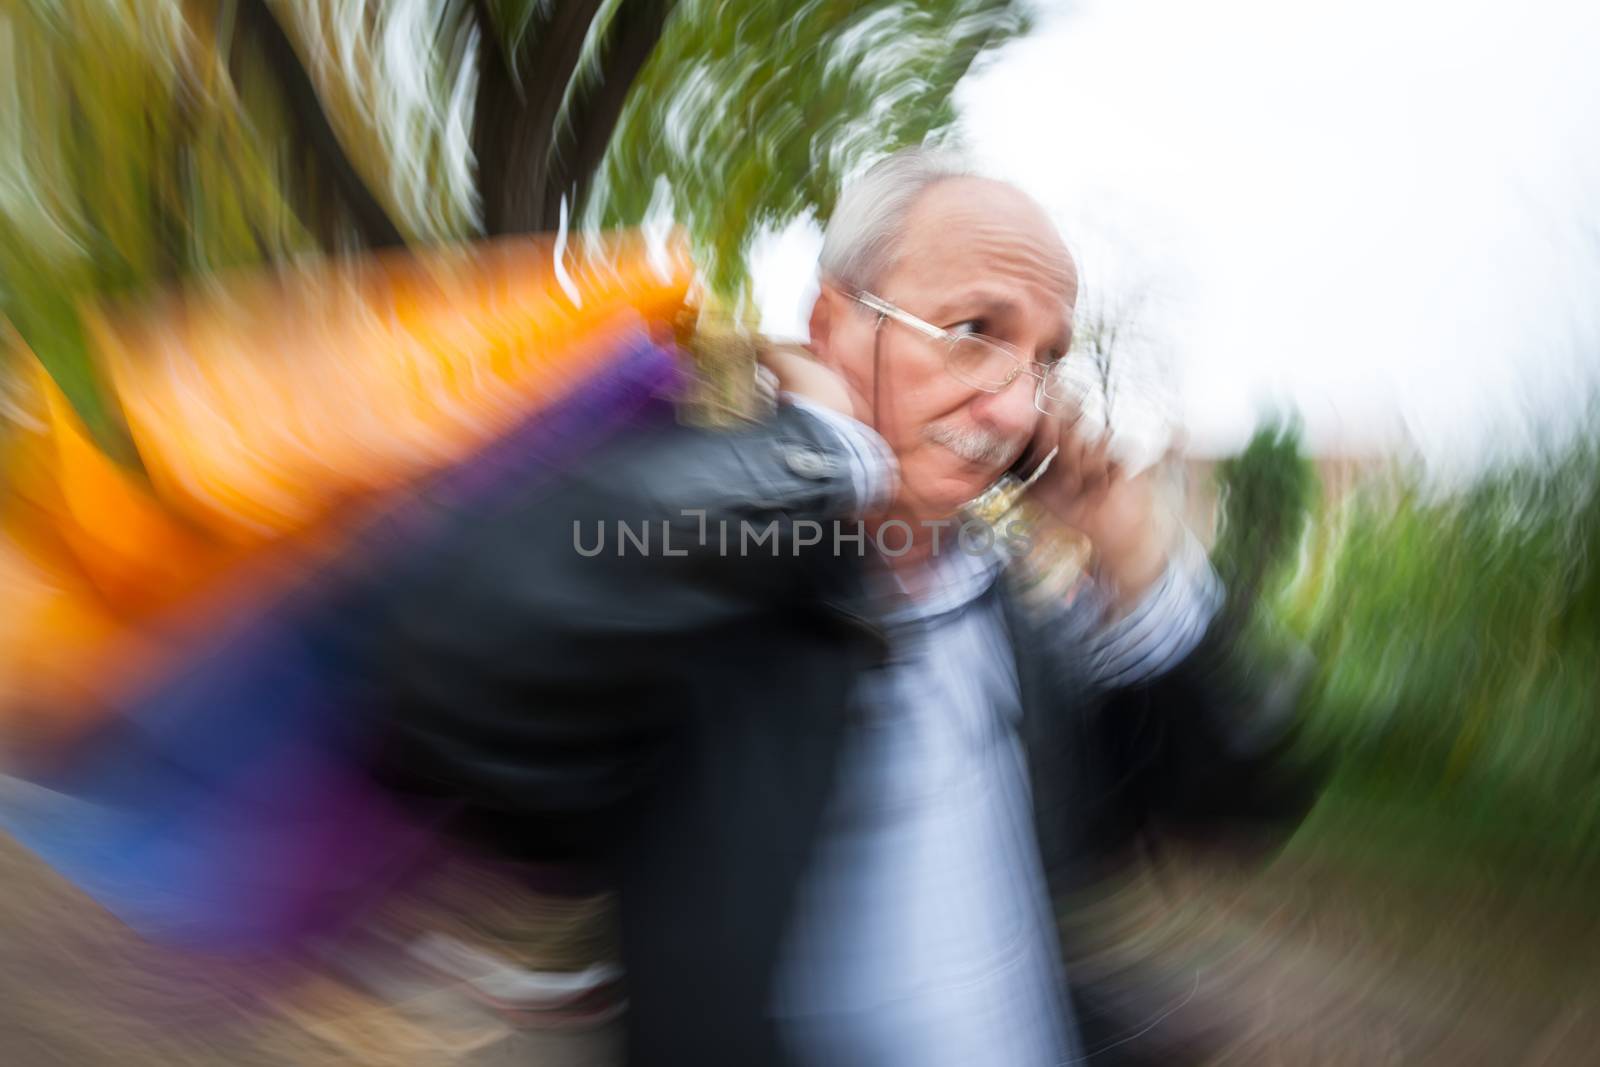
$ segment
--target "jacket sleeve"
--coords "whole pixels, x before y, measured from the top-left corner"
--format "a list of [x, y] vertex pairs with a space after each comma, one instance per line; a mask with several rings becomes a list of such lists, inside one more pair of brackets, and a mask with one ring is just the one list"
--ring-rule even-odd
[[459, 516], [426, 557], [381, 589], [361, 660], [383, 740], [379, 767], [410, 790], [464, 800], [468, 806], [548, 822], [546, 838], [582, 842], [595, 836], [584, 820], [614, 808], [647, 781], [685, 703], [691, 662], [705, 669], [709, 637], [774, 612], [804, 612], [854, 574], [832, 549], [832, 519], [851, 517], [861, 505], [844, 438], [815, 415], [785, 405], [768, 422], [732, 432], [701, 431], [663, 421], [605, 449], [550, 485]]
[[1309, 671], [1309, 656], [1281, 658], [1265, 654], [1249, 638], [1233, 630], [1229, 613], [1218, 610], [1223, 591], [1197, 543], [1190, 541], [1149, 595], [1129, 614], [1109, 625], [1103, 624], [1105, 600], [1090, 585], [1065, 610], [1041, 615], [1042, 626], [1021, 629], [1041, 633], [1040, 668], [1030, 670], [1042, 692], [1060, 694], [1054, 705], [1060, 727], [1040, 727], [1042, 753], [1035, 756], [1047, 823], [1069, 826], [1081, 821], [1091, 852], [1115, 865], [1138, 836], [1150, 841], [1166, 836], [1250, 844], [1269, 843], [1293, 827], [1314, 800], [1321, 773], [1298, 744], [1300, 694]]
[[1294, 827], [1314, 801], [1323, 773], [1298, 745], [1300, 699], [1309, 670], [1309, 656], [1288, 659], [1266, 655], [1218, 615], [1189, 655], [1156, 677], [1112, 691], [1098, 713], [1111, 756], [1148, 832], [1189, 839], [1243, 844], [1270, 843]]

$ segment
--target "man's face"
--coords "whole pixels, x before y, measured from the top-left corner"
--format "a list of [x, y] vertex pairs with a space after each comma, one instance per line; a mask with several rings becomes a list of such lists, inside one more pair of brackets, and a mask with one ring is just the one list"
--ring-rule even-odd
[[[874, 286], [875, 295], [932, 324], [955, 333], [979, 333], [1011, 344], [1024, 358], [1046, 363], [1065, 353], [1071, 338], [1071, 317], [1077, 286], [1075, 267], [1052, 223], [1032, 201], [1011, 186], [974, 177], [944, 180], [922, 193], [909, 212], [895, 265]], [[1039, 424], [1032, 375], [1022, 374], [1000, 393], [985, 393], [961, 382], [946, 369], [944, 346], [888, 319], [876, 327], [876, 315], [831, 286], [824, 286], [812, 318], [812, 342], [819, 358], [842, 373], [855, 396], [858, 411], [874, 411], [874, 330], [881, 330], [875, 426], [899, 458], [902, 484], [895, 511], [921, 518], [947, 517], [988, 487], [1022, 454]]]

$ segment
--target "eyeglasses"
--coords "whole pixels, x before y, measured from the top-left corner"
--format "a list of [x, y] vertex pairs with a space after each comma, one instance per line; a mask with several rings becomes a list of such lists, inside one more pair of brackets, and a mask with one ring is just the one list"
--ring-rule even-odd
[[1064, 358], [1049, 364], [1023, 359], [1017, 349], [1003, 341], [977, 334], [957, 334], [934, 325], [862, 289], [852, 298], [884, 319], [890, 319], [943, 346], [947, 371], [962, 383], [986, 393], [1000, 393], [1024, 373], [1036, 379], [1034, 403], [1039, 412], [1056, 417], [1074, 419], [1080, 414], [1090, 383]]

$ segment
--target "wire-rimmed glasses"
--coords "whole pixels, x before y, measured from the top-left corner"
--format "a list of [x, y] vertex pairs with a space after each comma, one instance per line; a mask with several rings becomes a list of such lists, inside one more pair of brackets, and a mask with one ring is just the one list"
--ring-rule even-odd
[[854, 293], [855, 300], [884, 319], [890, 319], [943, 346], [947, 371], [962, 383], [986, 393], [1000, 393], [1025, 373], [1035, 379], [1034, 404], [1040, 412], [1054, 417], [1074, 419], [1080, 412], [1087, 389], [1081, 375], [1073, 374], [1065, 358], [1049, 364], [1024, 359], [1019, 351], [1008, 343], [979, 334], [957, 334], [934, 325], [865, 290]]

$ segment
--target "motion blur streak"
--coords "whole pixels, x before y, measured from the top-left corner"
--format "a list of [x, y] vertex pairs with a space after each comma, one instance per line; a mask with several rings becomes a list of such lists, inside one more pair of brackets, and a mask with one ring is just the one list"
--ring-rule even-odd
[[13, 487], [0, 509], [8, 534], [0, 544], [13, 594], [1, 653], [8, 677], [0, 712], [36, 731], [71, 730], [153, 661], [166, 661], [157, 628], [194, 628], [194, 599], [222, 597], [224, 571], [238, 572], [232, 604], [294, 584], [282, 569], [330, 556], [381, 495], [467, 459], [610, 366], [625, 340], [644, 325], [670, 334], [683, 307], [687, 262], [680, 249], [667, 276], [658, 274], [637, 237], [614, 239], [576, 272], [587, 293], [576, 308], [555, 282], [548, 241], [511, 240], [472, 254], [447, 253], [425, 258], [396, 255], [366, 263], [231, 280], [227, 288], [185, 292], [91, 317], [95, 351], [137, 451], [139, 470], [118, 465], [97, 449], [45, 371], [35, 366], [6, 439]]
[[[490, 859], [437, 833], [456, 810], [376, 780], [353, 651], [375, 626], [359, 595], [438, 546], [443, 527], [482, 523], [510, 482], [532, 495], [644, 420], [735, 421], [759, 408], [751, 326], [763, 241], [826, 226], [845, 183], [881, 155], [930, 141], [989, 146], [995, 172], [1031, 172], [1085, 273], [1070, 361], [1095, 382], [1086, 406], [1165, 490], [1229, 592], [1221, 614], [1301, 686], [1305, 761], [1332, 768], [1319, 802], [1282, 848], [1151, 847], [1130, 870], [1057, 906], [1090, 1064], [1590, 1064], [1600, 1034], [1600, 439], [1592, 118], [1584, 112], [1594, 16], [1577, 4], [1487, 5], [1057, 4], [999, 0], [7, 0], [0, 4], [0, 1065], [622, 1064], [616, 902], [592, 870]], [[1253, 423], [1256, 398], [1280, 370], [1305, 407]], [[516, 626], [488, 616], [478, 628], [510, 673], [522, 648]], [[969, 459], [998, 459], [983, 432], [934, 428], [934, 437]], [[1229, 455], [1184, 455], [1205, 423]], [[815, 249], [775, 269], [811, 284]], [[418, 629], [453, 625], [421, 596]], [[888, 893], [882, 916], [922, 915]], [[1382, 409], [1426, 415], [1400, 431]]]

